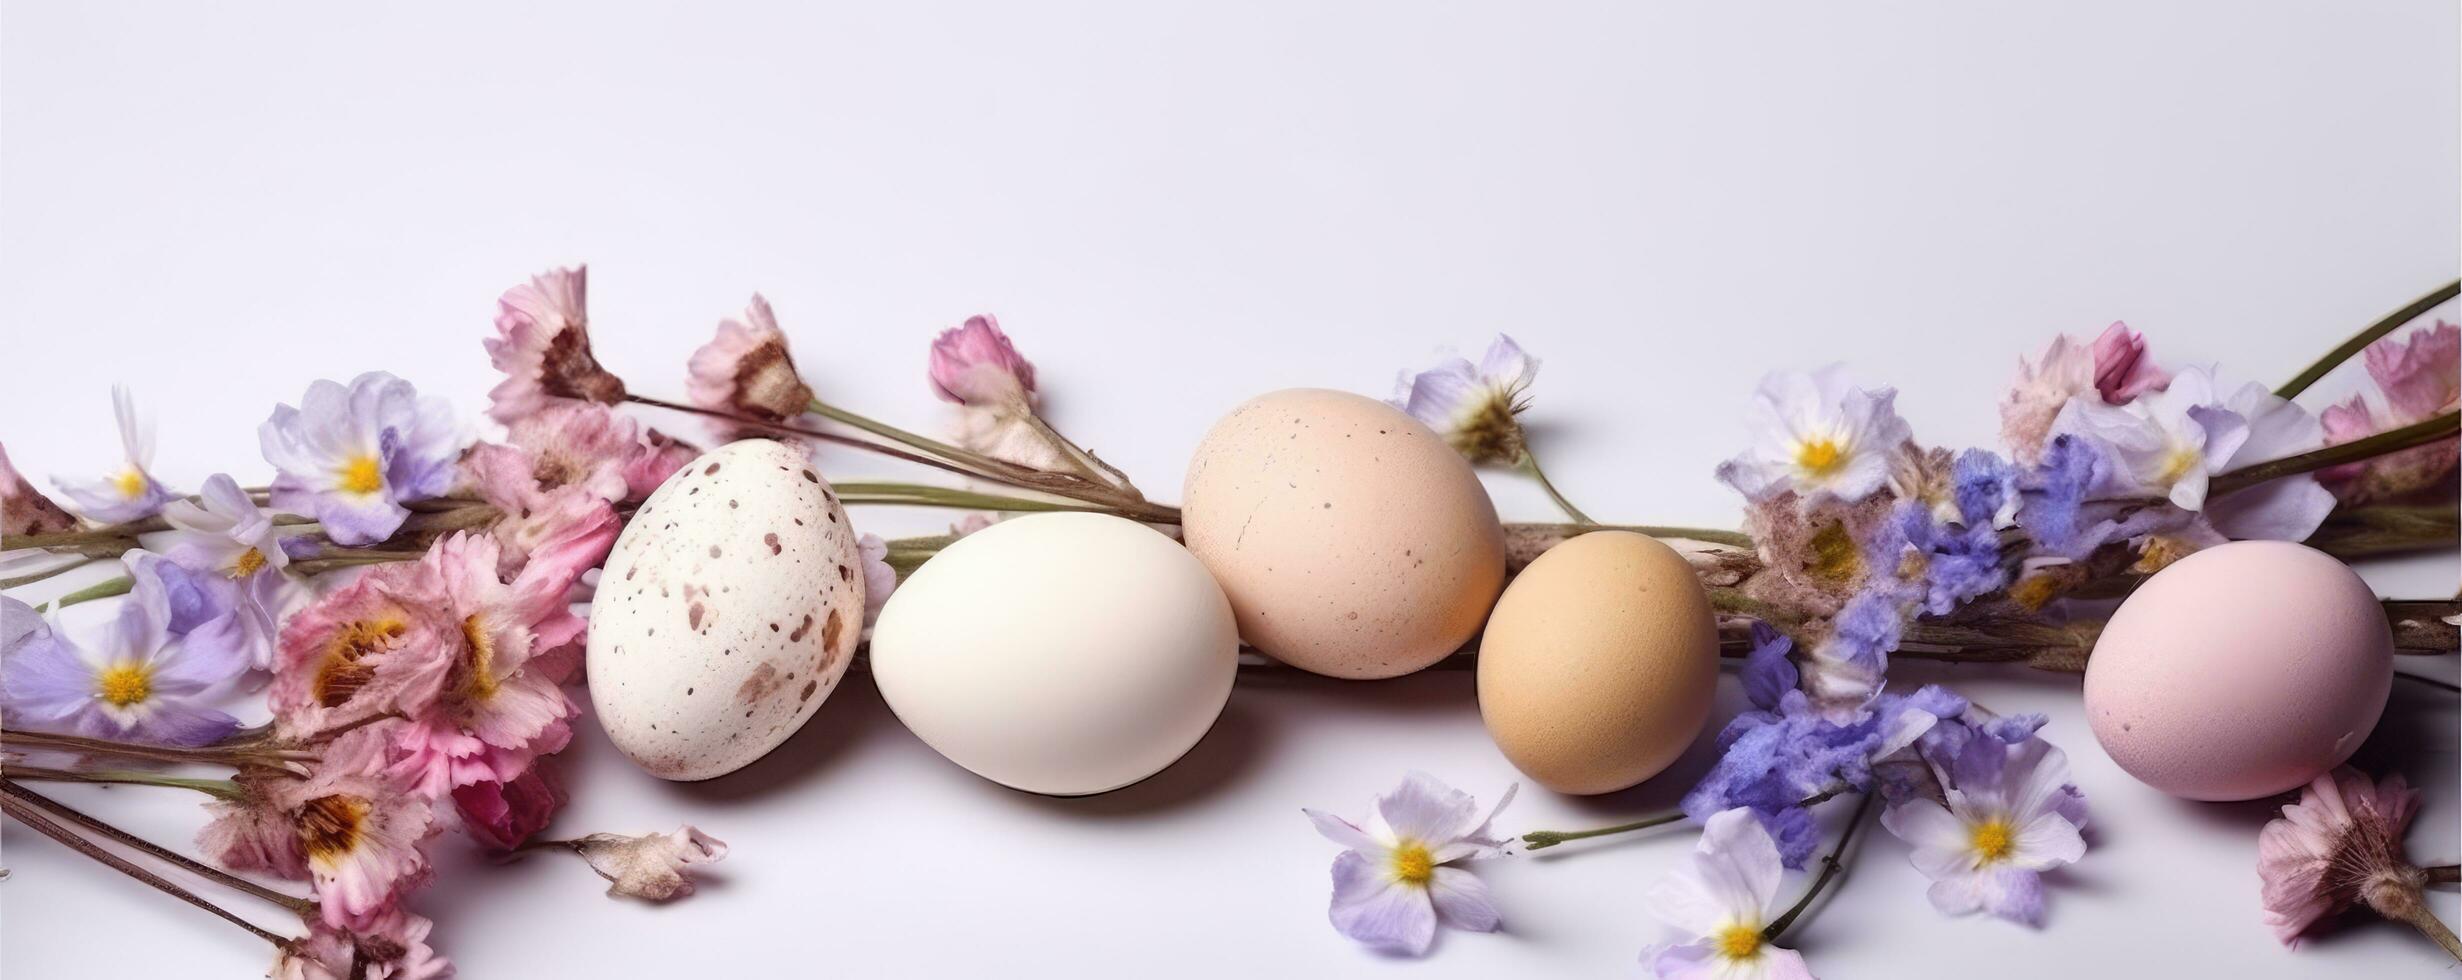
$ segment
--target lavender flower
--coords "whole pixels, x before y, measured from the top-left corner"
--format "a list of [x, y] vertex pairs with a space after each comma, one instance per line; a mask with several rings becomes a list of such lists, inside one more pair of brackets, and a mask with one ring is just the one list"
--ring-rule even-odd
[[54, 482], [84, 516], [94, 520], [113, 523], [136, 520], [154, 515], [176, 496], [148, 472], [154, 448], [151, 429], [136, 413], [130, 393], [123, 385], [113, 387], [114, 409], [123, 452], [122, 468], [111, 476], [89, 481], [70, 481], [54, 478]]
[[1414, 374], [1405, 372], [1398, 381], [1396, 395], [1387, 401], [1431, 428], [1474, 464], [1519, 465], [1526, 454], [1526, 439], [1517, 416], [1528, 408], [1527, 392], [1540, 363], [1526, 354], [1511, 337], [1499, 333], [1477, 366], [1460, 357], [1447, 358], [1431, 369]]
[[368, 372], [346, 386], [321, 379], [310, 386], [298, 408], [280, 404], [258, 431], [263, 455], [280, 471], [272, 486], [272, 504], [282, 510], [315, 517], [335, 543], [356, 546], [382, 541], [398, 529], [409, 513], [402, 503], [442, 495], [453, 485], [458, 446], [450, 409], [441, 399], [420, 397], [410, 383], [385, 372]]
[[1721, 759], [1683, 799], [1682, 810], [1698, 822], [1739, 806], [1753, 811], [1773, 838], [1787, 867], [1801, 867], [1818, 845], [1818, 835], [1804, 801], [1823, 794], [1866, 789], [1873, 786], [1875, 761], [1910, 746], [1940, 718], [1955, 717], [1968, 708], [1963, 698], [1929, 685], [1909, 695], [1879, 693], [1845, 710], [1825, 710], [1798, 687], [1799, 674], [1791, 658], [1793, 643], [1764, 624], [1754, 624], [1754, 649], [1748, 656], [1742, 680], [1755, 709], [1736, 716], [1717, 736]]
[[1862, 389], [1855, 386], [1839, 365], [1811, 373], [1777, 372], [1763, 378], [1748, 417], [1755, 438], [1751, 450], [1720, 466], [1717, 476], [1755, 501], [1793, 490], [1806, 507], [1830, 498], [1855, 502], [1882, 488], [1911, 438], [1911, 428], [1894, 412], [1894, 388]]
[[1890, 807], [1883, 814], [1882, 825], [1913, 847], [1913, 864], [1934, 882], [1928, 895], [1936, 908], [1952, 916], [1982, 911], [2025, 924], [2040, 925], [2045, 911], [2040, 872], [2079, 860], [2086, 848], [2078, 825], [2062, 812], [2071, 800], [2065, 756], [2046, 742], [2031, 738], [2013, 745], [1991, 737], [1967, 739], [1944, 774], [1945, 802], [1917, 798]]
[[269, 513], [259, 509], [230, 476], [218, 473], [206, 481], [196, 504], [181, 499], [166, 507], [164, 517], [174, 530], [174, 542], [166, 553], [183, 568], [217, 577], [228, 587], [230, 605], [241, 618], [245, 645], [256, 668], [269, 667], [279, 620], [293, 590], [282, 570], [291, 561]]
[[1799, 952], [1770, 945], [1764, 932], [1776, 911], [1777, 891], [1783, 877], [1778, 846], [1748, 810], [1732, 809], [1710, 816], [1689, 865], [1672, 873], [1653, 886], [1646, 899], [1651, 915], [1693, 937], [1687, 942], [1648, 947], [1641, 956], [1644, 967], [1661, 980], [1813, 980]]
[[1376, 948], [1415, 955], [1426, 952], [1440, 921], [1455, 928], [1485, 932], [1499, 929], [1500, 919], [1483, 882], [1467, 870], [1450, 866], [1455, 862], [1499, 853], [1504, 842], [1493, 837], [1489, 826], [1495, 814], [1509, 804], [1517, 787], [1510, 787], [1484, 820], [1478, 816], [1475, 799], [1421, 773], [1413, 772], [1392, 792], [1378, 797], [1364, 826], [1317, 810], [1304, 810], [1321, 835], [1347, 848], [1333, 863], [1330, 919], [1339, 933]]
[[[133, 565], [135, 584], [99, 647], [89, 651], [49, 628], [25, 632], [0, 663], [0, 703], [15, 724], [82, 735], [194, 746], [215, 742], [238, 728], [237, 719], [201, 704], [246, 670], [249, 664], [233, 615], [211, 607], [209, 594], [147, 573]], [[21, 621], [26, 613], [13, 611], [7, 618]]]
[[[2218, 533], [2233, 539], [2305, 540], [2335, 508], [2336, 498], [2312, 473], [2270, 480], [2208, 501], [2203, 513]], [[2321, 421], [2296, 404], [2279, 397], [2262, 384], [2244, 383], [2220, 400], [2220, 407], [2245, 419], [2249, 433], [2224, 464], [2226, 471], [2316, 450], [2325, 444]]]

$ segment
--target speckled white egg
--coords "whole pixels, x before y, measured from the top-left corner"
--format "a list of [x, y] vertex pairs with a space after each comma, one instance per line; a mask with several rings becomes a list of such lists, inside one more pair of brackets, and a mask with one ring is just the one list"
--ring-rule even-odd
[[586, 665], [595, 715], [617, 748], [656, 777], [687, 781], [713, 778], [746, 766], [783, 742], [806, 722], [839, 682], [859, 641], [866, 596], [856, 538], [832, 490], [799, 450], [772, 440], [745, 440], [709, 452], [670, 478], [635, 512], [604, 566], [591, 611]]
[[1004, 521], [959, 540], [922, 565], [891, 595], [874, 628], [871, 652], [872, 677], [895, 714], [932, 749], [976, 774], [1014, 788], [1051, 795], [1084, 795], [1116, 789], [1161, 771], [1192, 748], [1214, 724], [1230, 694], [1237, 667], [1238, 638], [1230, 604], [1207, 570], [1181, 546], [1151, 528], [1121, 518], [1085, 513], [1050, 513]]

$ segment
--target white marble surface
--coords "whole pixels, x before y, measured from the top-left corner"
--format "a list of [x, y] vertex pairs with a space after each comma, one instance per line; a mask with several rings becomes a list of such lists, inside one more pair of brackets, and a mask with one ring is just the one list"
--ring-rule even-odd
[[[682, 358], [756, 288], [774, 300], [813, 382], [837, 401], [920, 426], [940, 418], [920, 379], [928, 334], [973, 312], [997, 312], [1039, 366], [1058, 420], [1167, 499], [1206, 424], [1248, 394], [1303, 383], [1382, 393], [1395, 369], [1508, 329], [1546, 360], [1531, 418], [1558, 483], [1602, 518], [1730, 524], [1737, 504], [1707, 473], [1741, 441], [1740, 407], [1761, 370], [1841, 360], [1894, 385], [1921, 439], [1957, 446], [1991, 439], [1994, 399], [2019, 354], [2122, 317], [2151, 334], [2157, 355], [2274, 379], [2462, 266], [2455, 8], [2445, 3], [1551, 5], [1291, 4], [1167, 11], [1134, 4], [1004, 5], [580, 4], [375, 6], [11, 3], [0, 9], [0, 439], [34, 472], [98, 471], [112, 460], [107, 384], [124, 379], [160, 419], [160, 473], [188, 486], [221, 467], [260, 477], [253, 426], [312, 379], [390, 368], [476, 414], [492, 378], [478, 346], [497, 290], [549, 263], [592, 261], [594, 327], [605, 360], [643, 391], [680, 394]], [[557, 832], [701, 825], [735, 846], [701, 896], [665, 909], [608, 901], [577, 862], [489, 865], [448, 841], [442, 884], [418, 900], [469, 977], [724, 975], [1626, 976], [1656, 931], [1638, 896], [1690, 846], [1683, 835], [1636, 838], [1487, 864], [1507, 933], [1446, 937], [1424, 963], [1357, 951], [1324, 924], [1326, 845], [1298, 807], [1354, 810], [1412, 766], [1488, 797], [1515, 776], [1481, 730], [1465, 673], [1380, 683], [1244, 678], [1218, 728], [1184, 762], [1132, 790], [1079, 801], [1019, 796], [945, 764], [895, 723], [867, 683], [851, 683], [782, 751], [732, 778], [691, 786], [647, 779], [589, 731], [563, 759], [577, 793]], [[2098, 809], [2094, 851], [2055, 881], [2048, 929], [1937, 917], [1901, 844], [1879, 833], [1799, 941], [1822, 977], [2428, 975], [2453, 968], [2416, 936], [2368, 924], [2286, 953], [2260, 927], [2252, 855], [2264, 805], [2188, 805], [2130, 782], [2091, 742], [2070, 677], [1904, 667], [2007, 711], [2045, 710]], [[255, 939], [97, 870], [13, 826], [0, 831], [0, 971], [12, 977], [256, 975], [267, 958]], [[2460, 852], [2455, 698], [2407, 683], [2364, 757], [2428, 788], [2413, 852], [2442, 861]], [[1526, 792], [1501, 823], [1512, 831], [1609, 822], [1664, 805], [1706, 761], [1698, 751], [1662, 780], [1601, 800]], [[61, 793], [163, 841], [185, 841], [199, 815], [168, 790]], [[2388, 595], [2450, 594], [2457, 558], [2449, 553], [2368, 570]], [[1495, 480], [1508, 516], [1548, 513], [1527, 485]], [[862, 512], [865, 527], [915, 532], [944, 514]], [[901, 472], [832, 455], [840, 478]]]

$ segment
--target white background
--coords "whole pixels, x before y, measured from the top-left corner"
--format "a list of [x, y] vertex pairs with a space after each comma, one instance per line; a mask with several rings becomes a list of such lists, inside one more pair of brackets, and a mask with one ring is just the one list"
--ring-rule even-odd
[[[0, 438], [32, 473], [98, 474], [115, 460], [106, 386], [126, 380], [160, 422], [159, 474], [187, 488], [218, 468], [261, 483], [254, 425], [313, 379], [391, 369], [476, 417], [493, 378], [479, 346], [499, 290], [550, 264], [590, 261], [600, 356], [643, 392], [680, 395], [683, 358], [757, 288], [773, 299], [811, 381], [833, 401], [922, 427], [942, 418], [921, 377], [933, 330], [994, 311], [1039, 366], [1056, 419], [1167, 500], [1209, 421], [1250, 394], [1300, 384], [1384, 393], [1395, 370], [1509, 330], [1545, 361], [1530, 419], [1558, 483], [1603, 519], [1733, 525], [1737, 503], [1708, 473], [1744, 439], [1739, 410], [1762, 370], [1848, 360], [1870, 381], [1893, 383], [1920, 438], [1952, 447], [1993, 441], [1995, 399], [2021, 354], [2122, 318], [2150, 333], [2157, 356], [2277, 381], [2372, 319], [2457, 272], [2457, 12], [2450, 2], [2364, 3], [1979, 3], [1591, 5], [876, 5], [823, 12], [789, 4], [337, 6], [8, 2], [0, 27]], [[903, 730], [859, 679], [774, 757], [716, 783], [671, 786], [635, 771], [592, 730], [562, 759], [577, 792], [556, 833], [702, 826], [735, 846], [700, 896], [664, 909], [608, 900], [578, 862], [547, 857], [495, 868], [446, 840], [442, 882], [416, 902], [470, 977], [795, 974], [1623, 976], [1657, 933], [1637, 899], [1691, 844], [1672, 834], [1486, 863], [1507, 933], [1445, 936], [1425, 963], [1395, 963], [1354, 948], [1323, 921], [1331, 856], [1298, 808], [1354, 812], [1413, 766], [1489, 798], [1516, 777], [1479, 726], [1468, 673], [1369, 684], [1245, 677], [1214, 734], [1177, 767], [1128, 791], [1077, 801], [1016, 795], [947, 765]], [[1902, 667], [1898, 680], [1944, 679], [2000, 711], [2046, 710], [2098, 812], [2094, 851], [2054, 880], [2048, 929], [1936, 916], [1900, 843], [1876, 832], [1839, 894], [1796, 939], [1822, 977], [2429, 975], [2452, 967], [2416, 936], [2371, 924], [2286, 953], [2261, 928], [2252, 856], [2268, 806], [2183, 804], [2131, 782], [2092, 743], [2071, 676]], [[10, 977], [256, 975], [268, 952], [239, 933], [8, 827], [0, 963]], [[2458, 852], [2452, 696], [2404, 683], [2366, 756], [2429, 787], [2413, 853], [2447, 862]], [[1708, 761], [1698, 750], [1661, 780], [1600, 800], [1527, 792], [1500, 823], [1508, 832], [1607, 823], [1664, 807]], [[168, 790], [62, 793], [169, 842], [187, 839], [199, 813]], [[2457, 566], [2452, 553], [2370, 573], [2388, 595], [2449, 595]], [[860, 512], [864, 527], [915, 533], [946, 514]], [[1508, 517], [1548, 517], [1535, 492], [1495, 479]], [[835, 478], [894, 474], [866, 458], [827, 458]]]

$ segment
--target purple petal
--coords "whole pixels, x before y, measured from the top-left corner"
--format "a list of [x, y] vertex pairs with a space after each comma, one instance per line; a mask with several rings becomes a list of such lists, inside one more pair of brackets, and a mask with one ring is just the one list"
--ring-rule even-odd
[[57, 724], [91, 708], [95, 686], [95, 667], [64, 638], [47, 632], [22, 644], [0, 667], [0, 703], [4, 703], [15, 720]]
[[174, 699], [158, 696], [149, 702], [150, 712], [136, 725], [135, 732], [140, 737], [170, 745], [199, 746], [219, 741], [238, 729], [238, 720], [222, 712]]
[[1303, 808], [1304, 813], [1322, 836], [1350, 850], [1368, 852], [1382, 852], [1385, 848], [1384, 844], [1373, 839], [1358, 826], [1338, 816], [1321, 811]]
[[1393, 879], [1373, 868], [1357, 852], [1344, 852], [1332, 865], [1333, 894], [1329, 911], [1330, 922], [1343, 935], [1376, 948], [1415, 955], [1424, 953], [1432, 942], [1436, 925], [1436, 914], [1427, 892]]
[[1452, 867], [1437, 867], [1430, 885], [1429, 896], [1438, 920], [1447, 926], [1468, 931], [1493, 932], [1500, 928], [1500, 918], [1484, 881], [1468, 870]]
[[1476, 801], [1467, 794], [1449, 787], [1424, 773], [1411, 772], [1393, 792], [1379, 797], [1376, 802], [1376, 813], [1395, 838], [1439, 845], [1460, 838], [1473, 829], [1476, 816]]

